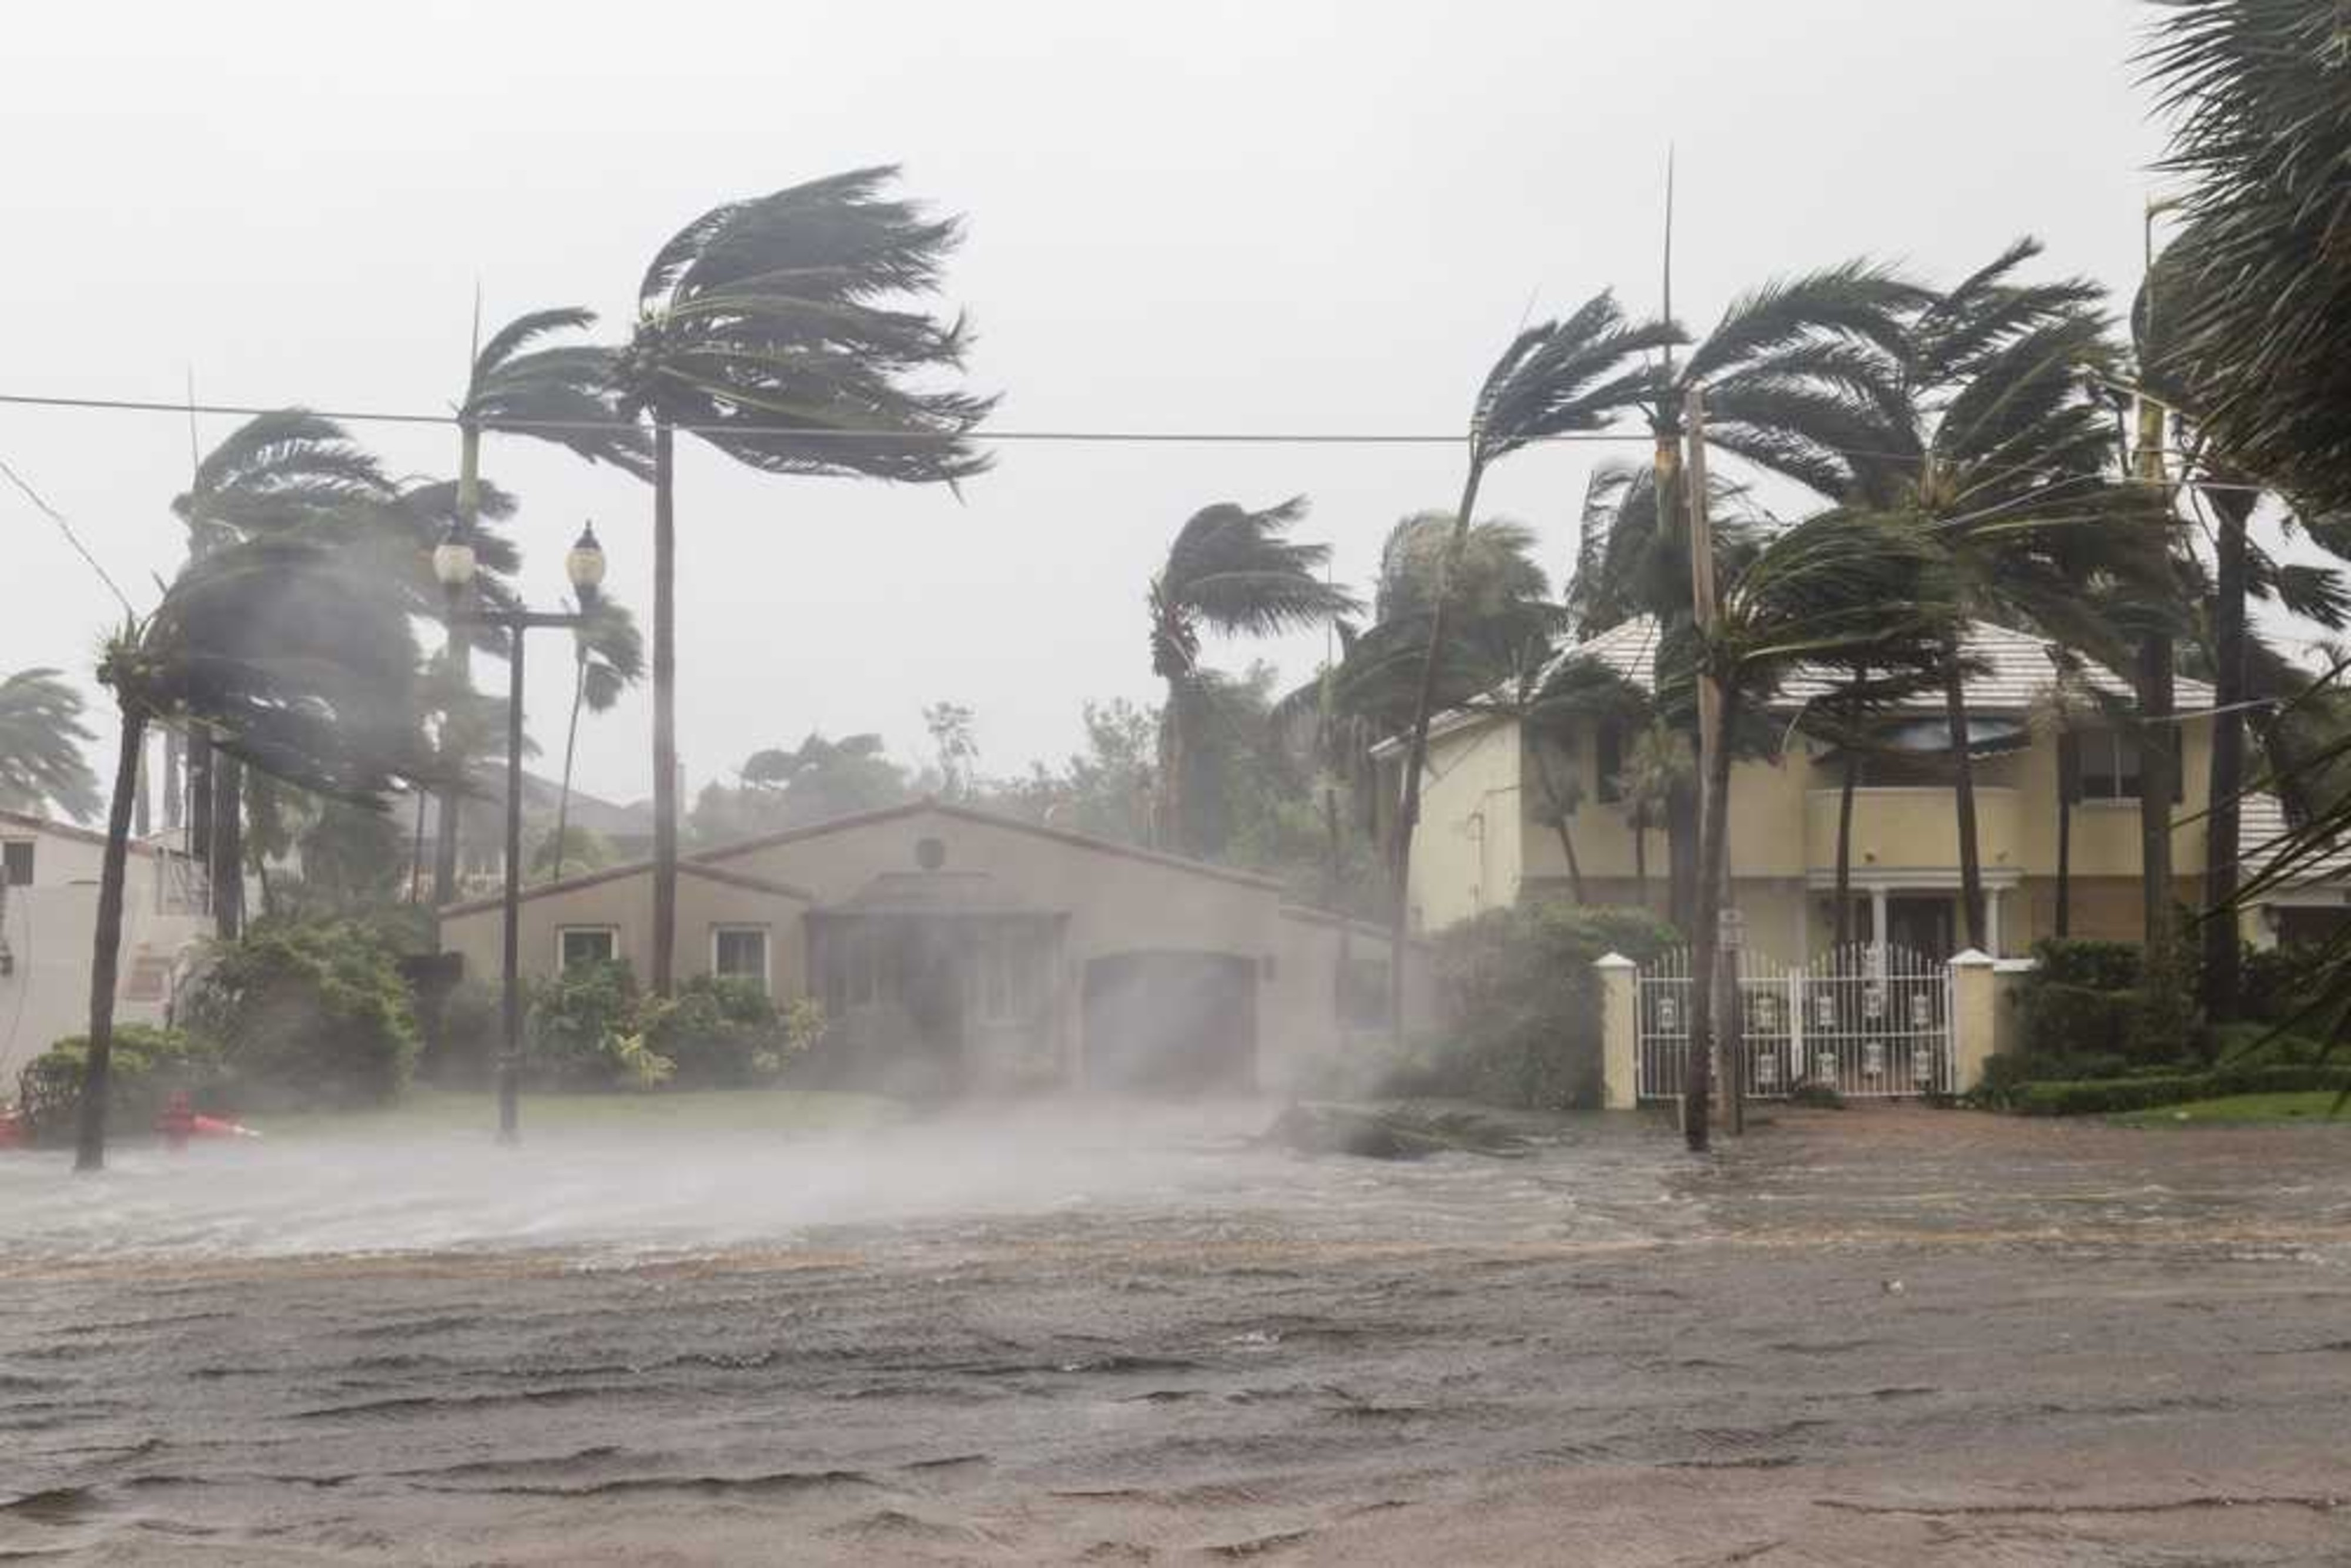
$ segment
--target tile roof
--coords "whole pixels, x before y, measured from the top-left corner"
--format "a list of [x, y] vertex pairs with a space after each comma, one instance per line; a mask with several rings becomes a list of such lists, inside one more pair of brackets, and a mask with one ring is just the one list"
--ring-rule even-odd
[[[1961, 644], [1972, 668], [1963, 688], [1970, 710], [1988, 714], [2025, 712], [2050, 683], [2053, 669], [2046, 651], [2056, 644], [2031, 634], [1981, 621], [1971, 622]], [[1659, 630], [1654, 617], [1629, 620], [1583, 643], [1562, 650], [1559, 657], [1583, 656], [1596, 660], [1644, 691], [1652, 690]], [[1834, 677], [1823, 672], [1799, 670], [1778, 692], [1774, 703], [1794, 706], [1835, 690]], [[2133, 689], [2126, 680], [2085, 658], [2082, 670], [2088, 684], [2101, 694], [2128, 700]], [[2181, 712], [2207, 711], [2213, 704], [2211, 687], [2202, 682], [2180, 677], [2176, 683], [2175, 706]], [[1913, 694], [1897, 706], [1904, 711], [1940, 714], [1944, 706], [1940, 692]]]
[[[2255, 794], [2244, 796], [2240, 805], [2238, 852], [2241, 873], [2247, 877], [2257, 874], [2273, 859], [2290, 825], [2282, 802], [2273, 795]], [[2351, 878], [2351, 845], [2337, 845], [2295, 867], [2291, 885], [2330, 883]]]

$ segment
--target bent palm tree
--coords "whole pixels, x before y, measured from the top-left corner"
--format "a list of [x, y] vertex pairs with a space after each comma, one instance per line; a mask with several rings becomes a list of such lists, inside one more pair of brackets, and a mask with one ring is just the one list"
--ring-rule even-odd
[[625, 690], [641, 681], [643, 672], [643, 644], [632, 614], [608, 595], [601, 596], [586, 613], [586, 624], [575, 632], [575, 688], [568, 725], [553, 843], [553, 879], [562, 878], [568, 843], [567, 830], [579, 724], [582, 709], [600, 714], [611, 711]]
[[[551, 334], [590, 329], [598, 319], [593, 312], [575, 306], [525, 313], [502, 328], [473, 355], [465, 394], [456, 413], [461, 440], [460, 464], [450, 516], [460, 535], [482, 549], [477, 528], [483, 515], [505, 516], [486, 504], [480, 472], [482, 437], [488, 433], [525, 434], [562, 445], [592, 465], [602, 461], [643, 479], [650, 476], [650, 456], [643, 432], [622, 413], [611, 384], [616, 355], [609, 347], [578, 343], [534, 348]], [[462, 785], [441, 797], [434, 864], [434, 891], [436, 906], [454, 898], [463, 797]], [[455, 681], [470, 690], [469, 642], [453, 631], [444, 642]]]
[[[374, 457], [352, 441], [340, 423], [303, 409], [290, 408], [256, 415], [224, 439], [196, 465], [190, 488], [173, 499], [171, 509], [186, 528], [191, 562], [240, 540], [294, 538], [352, 509], [388, 499], [394, 489]], [[200, 858], [206, 860], [216, 932], [223, 940], [234, 939], [243, 925], [244, 857], [240, 764], [235, 756], [192, 736], [191, 795]]]
[[961, 318], [945, 322], [905, 304], [934, 293], [962, 225], [887, 194], [898, 171], [883, 166], [861, 169], [714, 208], [680, 231], [658, 251], [639, 286], [639, 321], [613, 372], [623, 412], [652, 420], [654, 498], [653, 677], [655, 845], [653, 988], [666, 995], [674, 967], [678, 815], [674, 736], [674, 432], [682, 426], [741, 463], [766, 472], [953, 484], [986, 470], [989, 460], [968, 441], [994, 399], [920, 384], [928, 373], [961, 369], [969, 341]]
[[115, 991], [121, 935], [125, 873], [139, 752], [149, 724], [181, 724], [203, 730], [224, 756], [305, 789], [361, 804], [379, 805], [397, 778], [418, 772], [424, 749], [408, 694], [417, 655], [405, 617], [348, 561], [315, 543], [266, 538], [218, 545], [182, 571], [151, 616], [124, 625], [107, 644], [97, 673], [121, 711], [121, 739], [102, 865], [94, 937], [88, 1048], [78, 1113], [76, 1169], [103, 1166]]
[[53, 668], [27, 668], [0, 679], [0, 807], [37, 811], [49, 802], [77, 821], [87, 821], [101, 806], [95, 778], [80, 747], [95, 735], [82, 723], [83, 705], [80, 697]]
[[1611, 293], [1603, 292], [1566, 317], [1525, 329], [1509, 345], [1484, 379], [1471, 407], [1467, 469], [1447, 550], [1440, 560], [1420, 675], [1412, 710], [1392, 852], [1395, 887], [1392, 915], [1391, 1019], [1401, 1030], [1410, 905], [1409, 869], [1439, 666], [1443, 663], [1451, 571], [1468, 536], [1483, 477], [1491, 465], [1541, 440], [1602, 428], [1636, 402], [1652, 378], [1637, 362], [1639, 356], [1679, 342], [1681, 334], [1669, 323], [1628, 323]]
[[1190, 810], [1187, 770], [1196, 766], [1189, 748], [1206, 700], [1199, 661], [1202, 632], [1268, 637], [1352, 612], [1359, 605], [1353, 595], [1326, 582], [1322, 574], [1330, 554], [1327, 545], [1293, 543], [1287, 533], [1307, 512], [1305, 497], [1295, 497], [1258, 512], [1227, 501], [1201, 508], [1180, 528], [1148, 590], [1152, 671], [1168, 685], [1160, 743], [1162, 842], [1181, 853], [1198, 853], [1204, 849], [1201, 825]]

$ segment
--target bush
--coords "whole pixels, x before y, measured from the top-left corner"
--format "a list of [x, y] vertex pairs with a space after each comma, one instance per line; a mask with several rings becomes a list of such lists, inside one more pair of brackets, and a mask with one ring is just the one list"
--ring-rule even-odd
[[734, 977], [697, 976], [683, 983], [670, 1001], [649, 1000], [641, 1006], [637, 1028], [648, 1048], [674, 1063], [680, 1086], [734, 1087], [772, 1078], [780, 1071], [789, 1046], [783, 1021], [763, 989], [755, 983]]
[[[220, 1093], [222, 1072], [217, 1058], [204, 1044], [180, 1031], [140, 1024], [121, 1024], [114, 1030], [110, 1052], [109, 1095], [112, 1125], [124, 1129], [145, 1129], [175, 1091], [186, 1091], [203, 1107], [211, 1106]], [[35, 1142], [54, 1142], [71, 1136], [87, 1065], [88, 1037], [77, 1035], [59, 1041], [20, 1071], [18, 1084], [19, 1107]]]
[[501, 1042], [503, 1014], [499, 989], [487, 982], [467, 977], [441, 997], [427, 1051], [419, 1067], [435, 1082], [449, 1087], [477, 1088], [486, 1082]]
[[2053, 983], [2109, 992], [2131, 990], [2138, 986], [2141, 976], [2141, 951], [2136, 944], [2099, 940], [2045, 938], [2035, 944], [2032, 952], [2038, 965], [2035, 976]]
[[234, 1080], [240, 1101], [345, 1108], [389, 1102], [405, 1086], [417, 1048], [417, 1032], [396, 949], [383, 934], [350, 921], [316, 923], [271, 922], [255, 925], [237, 942], [213, 947], [209, 966], [190, 990], [182, 1015], [188, 1032], [218, 1058]]
[[2023, 1114], [2055, 1116], [2116, 1113], [2200, 1100], [2246, 1094], [2351, 1090], [2351, 1066], [2276, 1064], [2222, 1068], [2210, 1072], [2148, 1074], [2096, 1082], [2032, 1082], [2015, 1086], [2007, 1103]]
[[1486, 913], [1441, 933], [1437, 941], [1436, 969], [1449, 1029], [1440, 1040], [1420, 1047], [1386, 1088], [1387, 1092], [1461, 1097], [1510, 1106], [1551, 1109], [1597, 1106], [1601, 1102], [1600, 985], [1593, 962], [1612, 951], [1646, 963], [1677, 940], [1671, 929], [1646, 911], [1586, 907], [1562, 901], [1535, 901]]
[[535, 1081], [565, 1089], [648, 1088], [669, 1079], [674, 1064], [648, 1048], [638, 1026], [638, 998], [632, 973], [624, 962], [575, 963], [532, 988], [526, 1027], [527, 1066]]

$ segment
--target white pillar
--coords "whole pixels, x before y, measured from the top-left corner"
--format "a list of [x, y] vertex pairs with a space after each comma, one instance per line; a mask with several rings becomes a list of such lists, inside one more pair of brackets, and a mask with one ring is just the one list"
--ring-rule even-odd
[[1872, 948], [1880, 955], [1881, 964], [1887, 941], [1888, 890], [1883, 885], [1875, 885], [1870, 888], [1872, 917]]
[[2001, 926], [2001, 915], [2002, 894], [2001, 889], [1987, 889], [1985, 896], [1986, 924], [1985, 936], [1987, 955], [1996, 959], [2002, 955]]
[[1637, 969], [1633, 961], [1613, 951], [1593, 963], [1600, 976], [1602, 992], [1604, 1106], [1609, 1109], [1632, 1109], [1637, 1105]]

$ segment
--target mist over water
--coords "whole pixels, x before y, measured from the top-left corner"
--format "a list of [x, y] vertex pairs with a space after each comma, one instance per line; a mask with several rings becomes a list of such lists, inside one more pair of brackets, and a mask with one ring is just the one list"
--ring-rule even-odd
[[[59, 1155], [0, 1160], [0, 1257], [20, 1263], [264, 1260], [413, 1254], [539, 1253], [595, 1267], [726, 1252], [955, 1250], [998, 1241], [1050, 1242], [1150, 1220], [1149, 1236], [1163, 1243], [1259, 1238], [1336, 1242], [1627, 1239], [1649, 1230], [1666, 1193], [1668, 1141], [1587, 1126], [1515, 1163], [1454, 1155], [1410, 1164], [1307, 1158], [1259, 1140], [1279, 1107], [1252, 1101], [1187, 1106], [1076, 1099], [1009, 1107], [964, 1109], [875, 1127], [791, 1131], [532, 1128], [527, 1103], [523, 1147], [506, 1150], [477, 1132], [201, 1143], [177, 1154], [148, 1142], [118, 1148], [102, 1176], [74, 1178]], [[1559, 1161], [1571, 1144], [1577, 1151], [1572, 1180]]]

